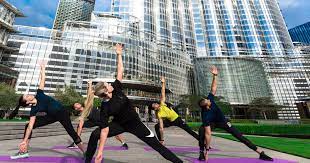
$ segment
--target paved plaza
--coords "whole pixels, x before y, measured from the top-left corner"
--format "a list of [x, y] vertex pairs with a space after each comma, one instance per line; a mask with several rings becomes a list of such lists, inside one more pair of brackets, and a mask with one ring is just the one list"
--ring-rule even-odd
[[[82, 162], [82, 155], [78, 149], [67, 149], [66, 146], [70, 144], [71, 140], [69, 136], [65, 135], [66, 136], [53, 136], [49, 137], [33, 138], [31, 142], [30, 154], [31, 158], [16, 160], [10, 160], [9, 156], [17, 152], [18, 148], [17, 147], [21, 140], [14, 140], [0, 141], [0, 163], [9, 162], [55, 163], [75, 163]], [[119, 147], [121, 144], [113, 138], [110, 138], [107, 143], [104, 153], [104, 163], [123, 163], [127, 162], [134, 163], [164, 163], [168, 162], [156, 152], [150, 148], [144, 143], [131, 134], [125, 133], [124, 135], [129, 146], [129, 150], [125, 150]], [[210, 151], [208, 163], [264, 163], [264, 161], [259, 160], [257, 154], [249, 149], [244, 145], [237, 142], [215, 137], [212, 138], [212, 150]], [[197, 146], [198, 142], [189, 135], [180, 129], [178, 128], [172, 127], [165, 130], [165, 134], [166, 146], [180, 157], [185, 162], [199, 163], [197, 159], [199, 150]], [[293, 163], [297, 162], [304, 163], [310, 163], [310, 160], [303, 158], [282, 153], [266, 149], [263, 149], [266, 153], [274, 158], [276, 163]], [[82, 135], [82, 139], [87, 143], [90, 133], [86, 133]], [[151, 125], [150, 128], [154, 129]]]

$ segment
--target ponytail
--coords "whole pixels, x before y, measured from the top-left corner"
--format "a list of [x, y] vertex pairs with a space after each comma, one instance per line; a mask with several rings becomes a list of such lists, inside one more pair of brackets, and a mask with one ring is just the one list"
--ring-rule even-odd
[[84, 108], [81, 115], [80, 114], [80, 119], [84, 119], [83, 120], [87, 118], [89, 115], [93, 107], [94, 98], [94, 94], [92, 93], [88, 95], [87, 98], [84, 103]]
[[19, 109], [21, 106], [24, 107], [28, 106], [28, 105], [24, 99], [23, 100], [23, 96], [24, 95], [20, 96], [20, 99], [19, 97], [18, 103], [15, 109], [12, 111], [8, 117], [8, 119], [13, 119], [18, 113]]

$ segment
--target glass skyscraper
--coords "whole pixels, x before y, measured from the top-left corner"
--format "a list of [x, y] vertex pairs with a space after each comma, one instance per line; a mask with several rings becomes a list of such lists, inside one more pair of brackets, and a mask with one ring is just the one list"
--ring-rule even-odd
[[164, 75], [167, 79], [168, 96], [167, 101], [173, 103], [177, 103], [179, 95], [193, 93], [193, 87], [192, 64], [184, 51], [161, 46], [148, 40], [143, 39], [145, 32], [140, 29], [140, 20], [133, 16], [129, 16], [128, 19], [123, 19], [117, 16], [106, 13], [95, 13], [90, 22], [72, 21], [68, 21], [62, 31], [43, 28], [20, 26], [15, 26], [15, 29], [20, 32], [11, 36], [9, 40], [10, 45], [19, 48], [19, 51], [8, 54], [4, 59], [4, 63], [20, 73], [17, 83], [16, 88], [19, 93], [30, 93], [32, 94], [36, 92], [39, 76], [39, 70], [38, 63], [42, 60], [47, 61], [46, 74], [46, 92], [52, 96], [57, 88], [63, 88], [65, 85], [72, 86], [79, 92], [86, 95], [86, 82], [89, 78], [95, 81], [114, 81], [116, 70], [116, 55], [113, 49], [117, 42], [124, 45], [124, 51], [123, 58], [125, 70], [124, 75], [124, 81], [125, 93], [133, 100], [142, 105], [148, 102], [158, 100], [161, 88], [159, 77]]
[[[304, 57], [300, 57], [299, 54], [294, 51], [294, 47], [283, 18], [277, 0], [192, 0], [193, 14], [194, 18], [198, 52], [198, 57], [220, 57], [224, 57], [222, 62], [220, 58], [217, 58], [207, 63], [212, 64], [221, 65], [224, 61], [237, 63], [246, 62], [246, 60], [241, 60], [237, 57], [247, 57], [261, 61], [269, 86], [270, 93], [274, 101], [279, 104], [287, 106], [278, 112], [279, 119], [295, 119], [299, 118], [296, 105], [300, 98], [306, 96], [307, 92], [304, 86], [310, 86], [309, 79], [306, 69]], [[231, 75], [237, 68], [231, 65], [231, 72], [225, 71], [224, 76], [237, 77]], [[205, 59], [197, 59], [195, 66], [206, 63]], [[217, 95], [229, 98], [227, 93]], [[257, 69], [254, 64], [248, 69]], [[230, 79], [230, 81], [235, 81], [239, 84], [238, 79]], [[230, 61], [224, 58], [226, 57], [232, 57]], [[230, 88], [229, 82], [224, 87]], [[203, 75], [196, 72], [198, 76]], [[236, 93], [242, 93], [237, 90]], [[257, 89], [259, 92], [261, 88]]]
[[292, 41], [296, 42], [300, 42], [306, 44], [306, 45], [310, 45], [310, 22], [303, 24], [293, 28], [289, 30], [290, 35], [292, 39]]
[[91, 15], [91, 14], [94, 10], [95, 2], [95, 0], [59, 0], [57, 11], [54, 22], [53, 29], [62, 30], [66, 21], [90, 21]]
[[[206, 54], [202, 55], [213, 56], [229, 56], [248, 55], [253, 56], [268, 55], [279, 56], [287, 54], [293, 47], [293, 45], [288, 32], [278, 4], [276, 0], [200, 0], [202, 1], [193, 0], [192, 2], [195, 13], [194, 16], [196, 20], [195, 26], [197, 38], [200, 34], [205, 34], [206, 40]], [[203, 47], [202, 42], [197, 41], [199, 47]], [[201, 16], [200, 10], [202, 10], [201, 22], [199, 22], [198, 17]]]
[[144, 38], [153, 42], [163, 47], [168, 47], [177, 50], [184, 51], [191, 59], [197, 55], [196, 42], [194, 30], [194, 22], [192, 14], [191, 4], [191, 0], [112, 0], [112, 13], [125, 19], [130, 15], [134, 16], [141, 20], [142, 24], [142, 29], [145, 33]]

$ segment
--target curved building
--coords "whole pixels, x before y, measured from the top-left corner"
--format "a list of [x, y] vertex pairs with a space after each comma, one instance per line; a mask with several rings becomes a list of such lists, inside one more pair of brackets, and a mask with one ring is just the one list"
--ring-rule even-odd
[[202, 95], [206, 95], [210, 92], [210, 88], [212, 81], [212, 76], [209, 69], [211, 65], [215, 65], [219, 69], [218, 82], [217, 96], [222, 96], [226, 100], [233, 105], [246, 105], [250, 103], [254, 98], [265, 97], [271, 96], [270, 91], [269, 85], [267, 80], [262, 62], [253, 58], [237, 57], [199, 57], [195, 59], [195, 68], [197, 75], [197, 92]]
[[[12, 36], [9, 40], [11, 46], [20, 48], [19, 52], [10, 54], [10, 57], [5, 58], [6, 64], [20, 72], [16, 88], [19, 93], [35, 93], [37, 87], [39, 76], [39, 70], [38, 63], [42, 60], [48, 61], [46, 69], [46, 92], [52, 95], [57, 87], [63, 88], [66, 85], [74, 86], [79, 93], [86, 94], [86, 80], [91, 79], [106, 78], [111, 79], [115, 78], [116, 72], [116, 55], [113, 48], [118, 43], [124, 44], [124, 49], [123, 60], [125, 69], [124, 74], [124, 79], [128, 83], [132, 82], [131, 86], [126, 91], [128, 95], [140, 97], [145, 97], [152, 101], [159, 98], [160, 83], [159, 78], [164, 75], [167, 79], [167, 87], [172, 92], [167, 99], [172, 103], [176, 103], [180, 94], [192, 94], [193, 88], [192, 65], [186, 52], [162, 46], [141, 37], [145, 34], [141, 29], [141, 23], [139, 19], [133, 16], [129, 16], [125, 19], [105, 13], [94, 13], [91, 22], [75, 21], [67, 22], [63, 31], [51, 30], [51, 29], [20, 26], [15, 26], [16, 30], [20, 32]], [[146, 87], [147, 83], [152, 83], [153, 87]], [[152, 88], [149, 91], [138, 86], [148, 88]], [[141, 81], [140, 85], [135, 81]]]

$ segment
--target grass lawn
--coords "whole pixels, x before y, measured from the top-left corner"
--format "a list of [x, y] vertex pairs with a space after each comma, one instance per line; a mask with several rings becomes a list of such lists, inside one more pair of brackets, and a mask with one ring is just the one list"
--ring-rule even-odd
[[[303, 157], [308, 158], [310, 159], [310, 140], [308, 139], [303, 139], [285, 138], [267, 137], [247, 136], [245, 136], [255, 144], [261, 147], [262, 147], [290, 154]], [[212, 135], [219, 137], [220, 137], [228, 139], [237, 141], [238, 140], [233, 137], [234, 136], [217, 133], [216, 133]]]
[[29, 120], [30, 119], [20, 119], [22, 120], [14, 119], [11, 120], [7, 119], [1, 119], [0, 117], [0, 122], [25, 122]]

